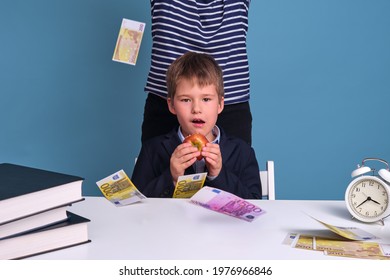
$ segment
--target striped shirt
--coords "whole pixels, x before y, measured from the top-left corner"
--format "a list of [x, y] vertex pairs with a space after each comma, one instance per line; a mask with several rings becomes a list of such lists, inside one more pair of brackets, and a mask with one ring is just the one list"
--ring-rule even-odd
[[178, 57], [189, 51], [208, 53], [214, 57], [222, 69], [224, 78], [225, 98], [225, 105], [249, 101], [250, 78], [246, 44], [246, 38], [248, 27], [248, 12], [250, 0], [151, 0], [152, 26], [152, 39], [153, 39], [150, 70], [148, 76], [145, 91], [167, 99], [166, 76], [167, 67]]

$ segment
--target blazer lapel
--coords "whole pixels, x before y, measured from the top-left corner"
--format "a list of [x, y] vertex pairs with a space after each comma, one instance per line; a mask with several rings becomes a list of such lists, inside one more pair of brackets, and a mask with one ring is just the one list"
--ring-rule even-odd
[[234, 142], [229, 141], [229, 136], [226, 135], [226, 134], [221, 127], [220, 130], [220, 134], [221, 132], [220, 139], [220, 147], [223, 163], [224, 164], [227, 159], [231, 157], [230, 156], [234, 149], [235, 145], [231, 144]]
[[[170, 133], [166, 134], [164, 139], [162, 142], [162, 147], [166, 152], [168, 156], [168, 158], [170, 158], [177, 146], [181, 144], [181, 142], [179, 137], [177, 134], [177, 128], [173, 130]], [[192, 165], [185, 170], [185, 175], [194, 174], [195, 172], [195, 170]]]
[[168, 158], [170, 158], [177, 146], [181, 143], [179, 138], [177, 134], [177, 129], [172, 130], [172, 131], [165, 135], [165, 137], [162, 142], [162, 148], [167, 152]]

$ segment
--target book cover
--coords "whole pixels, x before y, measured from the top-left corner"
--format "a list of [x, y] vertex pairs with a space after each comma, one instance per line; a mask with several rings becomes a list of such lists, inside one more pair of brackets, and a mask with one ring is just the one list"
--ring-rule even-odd
[[68, 218], [67, 210], [69, 206], [63, 206], [56, 208], [52, 209], [23, 218], [0, 225], [0, 240], [11, 237], [17, 235], [26, 233], [61, 222], [66, 221]]
[[82, 186], [83, 178], [76, 176], [55, 172], [30, 167], [7, 163], [2, 163], [0, 166], [0, 225], [7, 222], [29, 216], [41, 212], [61, 206], [67, 205], [82, 200]]
[[27, 233], [0, 240], [0, 260], [13, 259], [20, 259], [57, 250], [90, 242], [88, 235], [88, 229], [87, 225], [90, 220], [84, 217], [80, 216], [68, 211], [69, 218], [65, 221], [34, 231]]

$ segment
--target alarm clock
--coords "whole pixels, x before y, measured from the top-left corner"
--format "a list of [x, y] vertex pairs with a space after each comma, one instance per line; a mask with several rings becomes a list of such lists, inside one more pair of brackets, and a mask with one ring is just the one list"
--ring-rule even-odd
[[[380, 222], [384, 225], [384, 219], [390, 215], [390, 207], [389, 203], [390, 191], [390, 176], [389, 165], [385, 160], [377, 158], [364, 158], [360, 167], [360, 165], [352, 172], [351, 177], [354, 178], [349, 184], [346, 190], [345, 197], [346, 205], [352, 217], [360, 221], [368, 223]], [[368, 161], [378, 161], [385, 164], [388, 168], [384, 169], [380, 169], [375, 176], [375, 169], [372, 169], [364, 164]], [[372, 171], [372, 175], [368, 175], [366, 174]]]

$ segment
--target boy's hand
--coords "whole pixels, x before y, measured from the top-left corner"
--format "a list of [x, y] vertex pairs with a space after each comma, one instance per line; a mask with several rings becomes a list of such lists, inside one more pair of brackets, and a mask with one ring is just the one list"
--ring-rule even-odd
[[208, 171], [208, 176], [218, 176], [222, 168], [222, 157], [219, 144], [217, 144], [207, 143], [205, 147], [202, 150], [202, 155], [205, 159], [206, 164]]
[[198, 159], [196, 159], [200, 154], [200, 153], [197, 148], [193, 146], [189, 143], [182, 143], [175, 149], [171, 157], [170, 162], [170, 170], [174, 183], [176, 184], [178, 177], [184, 175], [185, 169], [192, 165]]

